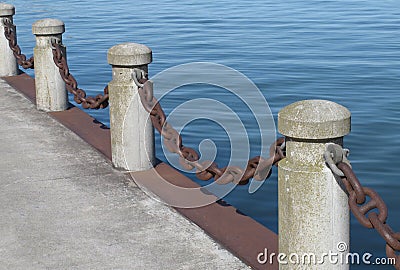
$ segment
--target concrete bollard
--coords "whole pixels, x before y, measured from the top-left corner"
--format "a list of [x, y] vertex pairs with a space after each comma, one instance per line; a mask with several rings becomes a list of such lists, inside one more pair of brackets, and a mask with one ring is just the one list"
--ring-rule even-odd
[[15, 7], [12, 5], [4, 3], [0, 3], [0, 77], [5, 76], [12, 76], [17, 75], [19, 71], [18, 66], [16, 59], [13, 54], [13, 51], [9, 47], [8, 41], [5, 37], [4, 32], [4, 24], [3, 19], [8, 19], [13, 21], [13, 16], [15, 13]]
[[[34, 49], [35, 69], [35, 76], [36, 98], [37, 109], [45, 111], [62, 111], [68, 109], [68, 97], [65, 84], [59, 72], [59, 68], [55, 64], [53, 60], [52, 47], [51, 43], [54, 38], [60, 43], [62, 42], [62, 34], [65, 30], [64, 22], [56, 19], [44, 19], [35, 22], [32, 26], [32, 31], [36, 38], [36, 45]], [[65, 56], [65, 47], [63, 47], [64, 51]]]
[[281, 260], [286, 256], [284, 263], [280, 263], [280, 269], [348, 269], [350, 265], [346, 263], [349, 244], [349, 211], [347, 195], [330, 170], [325, 164], [323, 156], [326, 149], [326, 144], [330, 142], [343, 145], [343, 136], [350, 132], [350, 112], [344, 107], [331, 101], [321, 100], [305, 100], [290, 105], [282, 109], [278, 115], [278, 131], [286, 137], [286, 158], [279, 163], [278, 184], [279, 193], [278, 197], [279, 217], [279, 252], [283, 254]]
[[140, 171], [152, 168], [155, 161], [154, 146], [154, 131], [148, 114], [142, 106], [139, 95], [138, 88], [133, 79], [134, 69], [139, 69], [148, 72], [148, 65], [152, 60], [152, 50], [143, 45], [134, 43], [126, 43], [111, 47], [108, 52], [108, 62], [112, 67], [112, 80], [109, 84], [110, 122], [112, 153], [112, 162], [116, 168], [132, 171]]

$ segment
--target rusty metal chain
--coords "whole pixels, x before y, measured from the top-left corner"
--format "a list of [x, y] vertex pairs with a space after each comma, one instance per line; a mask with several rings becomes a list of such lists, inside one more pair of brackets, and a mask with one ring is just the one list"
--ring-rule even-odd
[[149, 114], [153, 125], [163, 138], [163, 142], [169, 152], [178, 154], [180, 158], [180, 163], [182, 167], [188, 170], [196, 169], [196, 178], [206, 181], [212, 178], [219, 184], [226, 184], [232, 182], [236, 184], [243, 185], [247, 184], [251, 178], [261, 181], [269, 177], [271, 173], [271, 169], [272, 165], [276, 165], [278, 161], [285, 157], [284, 148], [284, 138], [280, 138], [270, 146], [270, 157], [266, 159], [260, 156], [254, 157], [249, 160], [245, 169], [240, 168], [236, 166], [229, 166], [221, 168], [214, 162], [208, 161], [199, 161], [199, 154], [192, 148], [183, 145], [181, 136], [178, 131], [173, 128], [171, 124], [166, 121], [166, 116], [160, 104], [153, 94], [153, 83], [147, 78], [147, 74], [137, 69], [132, 77], [139, 88], [139, 93], [142, 104], [145, 109]]
[[[343, 174], [335, 174], [341, 177], [342, 182], [349, 196], [348, 203], [353, 214], [360, 223], [367, 228], [374, 228], [386, 242], [386, 253], [389, 258], [393, 258], [395, 261], [395, 269], [400, 270], [400, 254], [396, 254], [396, 252], [400, 252], [400, 232], [395, 233], [392, 229], [386, 222], [388, 215], [388, 210], [384, 201], [377, 192], [370, 188], [362, 186], [350, 165], [343, 157], [347, 155], [346, 150], [342, 149], [340, 145], [333, 144], [327, 146], [327, 150], [324, 155], [326, 161], [329, 167], [331, 167], [329, 158], [326, 157], [330, 156], [335, 162], [337, 167]], [[334, 172], [334, 169], [330, 169]]]
[[74, 95], [74, 101], [79, 104], [82, 104], [82, 107], [86, 109], [102, 109], [108, 106], [109, 95], [108, 90], [108, 85], [104, 88], [103, 95], [99, 94], [94, 97], [86, 96], [86, 92], [78, 87], [78, 83], [72, 74], [70, 74], [68, 65], [62, 49], [62, 45], [60, 45], [57, 39], [52, 39], [51, 43], [52, 47], [53, 59], [55, 64], [59, 69], [60, 74], [63, 80], [66, 84], [66, 87], [69, 92]]
[[8, 41], [10, 49], [12, 50], [15, 58], [16, 58], [18, 65], [22, 66], [25, 69], [34, 68], [34, 58], [33, 56], [27, 60], [26, 55], [25, 55], [21, 53], [21, 49], [17, 43], [17, 40], [15, 32], [15, 26], [9, 18], [5, 18], [3, 19], [4, 29], [4, 34], [6, 38]]

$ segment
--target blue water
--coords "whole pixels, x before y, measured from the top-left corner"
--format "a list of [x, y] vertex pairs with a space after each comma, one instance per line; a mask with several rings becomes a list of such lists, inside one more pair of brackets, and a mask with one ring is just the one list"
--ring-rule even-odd
[[[400, 4], [394, 0], [374, 1], [370, 0], [308, 1], [272, 1], [268, 0], [236, 1], [219, 0], [209, 1], [181, 1], [161, 0], [150, 2], [88, 0], [52, 1], [48, 0], [10, 1], [18, 9], [15, 19], [18, 29], [18, 41], [24, 52], [31, 56], [34, 39], [31, 33], [31, 24], [36, 20], [48, 17], [59, 18], [66, 23], [64, 42], [68, 49], [68, 60], [72, 74], [77, 78], [79, 85], [91, 94], [98, 93], [111, 78], [111, 70], [106, 58], [107, 49], [116, 44], [126, 42], [142, 43], [152, 48], [154, 60], [149, 69], [152, 75], [172, 66], [195, 61], [209, 61], [226, 65], [243, 73], [256, 83], [267, 99], [275, 117], [281, 108], [298, 100], [314, 98], [328, 99], [346, 106], [352, 112], [352, 133], [345, 138], [345, 144], [351, 151], [350, 160], [362, 183], [377, 190], [384, 197], [389, 209], [388, 223], [396, 230], [400, 230], [400, 207], [398, 175], [400, 171], [400, 161], [398, 154], [400, 143], [400, 78]], [[248, 195], [246, 187], [238, 187], [226, 200], [271, 229], [277, 232], [277, 170], [256, 194]], [[384, 242], [375, 232], [364, 228], [352, 217], [351, 226], [351, 252], [371, 252], [375, 257], [385, 256]], [[227, 135], [217, 127], [205, 130], [206, 123], [199, 121], [186, 129], [183, 135], [184, 143], [193, 147], [205, 136], [223, 143]], [[184, 88], [162, 101], [162, 105], [168, 113], [182, 100], [200, 93], [191, 89]], [[108, 110], [89, 112], [108, 125]], [[233, 100], [225, 99], [225, 104], [233, 106]], [[368, 267], [362, 264], [351, 269], [363, 269]], [[217, 162], [223, 164], [224, 157], [217, 157]], [[377, 269], [393, 269], [386, 265]], [[228, 147], [222, 143], [222, 153]], [[158, 144], [159, 158], [163, 157]]]

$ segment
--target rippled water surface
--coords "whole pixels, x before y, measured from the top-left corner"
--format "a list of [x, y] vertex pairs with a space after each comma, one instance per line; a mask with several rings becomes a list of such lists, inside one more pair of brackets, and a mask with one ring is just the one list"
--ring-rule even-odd
[[[18, 39], [23, 51], [30, 55], [34, 44], [34, 38], [31, 33], [31, 24], [36, 20], [48, 17], [59, 18], [66, 23], [64, 42], [67, 47], [69, 67], [81, 86], [91, 94], [98, 93], [111, 78], [111, 69], [106, 60], [107, 49], [116, 44], [126, 42], [142, 43], [152, 48], [154, 60], [149, 69], [153, 75], [169, 67], [194, 61], [209, 61], [226, 65], [245, 74], [259, 87], [267, 100], [275, 117], [280, 109], [289, 104], [302, 99], [328, 99], [346, 106], [352, 113], [352, 133], [345, 138], [345, 144], [351, 151], [351, 162], [362, 183], [375, 189], [383, 196], [389, 207], [389, 222], [395, 230], [400, 230], [400, 214], [399, 183], [400, 163], [398, 153], [400, 146], [400, 78], [400, 6], [397, 1], [346, 0], [332, 1], [271, 1], [267, 0], [241, 1], [177, 1], [163, 0], [143, 3], [128, 1], [83, 0], [57, 1], [40, 0], [24, 1], [9, 1], [16, 6], [17, 12], [15, 19], [18, 29]], [[271, 178], [255, 194], [248, 194], [246, 187], [238, 187], [226, 200], [271, 229], [277, 231], [277, 174], [275, 170]], [[225, 153], [229, 147], [226, 143], [226, 135], [219, 126], [200, 120], [194, 122], [184, 130], [183, 137], [185, 144], [195, 147], [205, 137], [215, 141], [218, 147], [217, 163], [223, 164], [226, 160]], [[236, 107], [235, 98], [220, 91], [206, 91], [197, 86], [183, 88], [162, 100], [162, 105], [168, 113], [183, 101], [196, 97], [215, 98], [238, 110], [245, 120], [250, 112]], [[376, 256], [384, 256], [384, 243], [375, 232], [363, 228], [352, 217], [351, 234], [351, 251], [356, 252], [369, 252]], [[108, 125], [108, 110], [89, 112]], [[256, 127], [249, 127], [250, 137], [256, 137]], [[351, 269], [363, 269], [369, 267], [362, 265]], [[158, 156], [163, 159], [159, 143]], [[207, 108], [206, 114], [214, 113]], [[392, 269], [390, 266], [377, 269]]]

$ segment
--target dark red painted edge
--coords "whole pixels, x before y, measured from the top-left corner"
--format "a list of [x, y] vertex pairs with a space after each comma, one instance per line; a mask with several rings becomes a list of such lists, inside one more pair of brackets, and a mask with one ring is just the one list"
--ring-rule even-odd
[[[251, 218], [242, 214], [235, 208], [221, 201], [210, 205], [198, 208], [184, 209], [186, 208], [174, 208], [180, 213], [199, 226], [208, 234], [219, 243], [254, 269], [278, 269], [278, 265], [275, 261], [272, 265], [268, 262], [263, 265], [259, 264], [256, 257], [267, 248], [269, 253], [278, 253], [278, 235]], [[68, 110], [60, 112], [52, 112], [48, 114], [68, 128], [104, 155], [111, 161], [111, 142], [109, 129], [88, 114], [76, 107], [71, 106]], [[6, 77], [2, 78], [14, 88], [23, 94], [35, 104], [35, 92], [34, 79], [24, 73], [16, 76]], [[165, 163], [159, 163], [156, 167], [156, 171], [173, 184], [185, 187], [196, 187], [199, 185], [183, 175]], [[151, 190], [156, 194], [163, 191]]]

